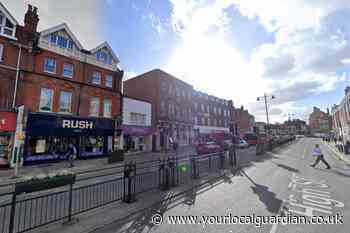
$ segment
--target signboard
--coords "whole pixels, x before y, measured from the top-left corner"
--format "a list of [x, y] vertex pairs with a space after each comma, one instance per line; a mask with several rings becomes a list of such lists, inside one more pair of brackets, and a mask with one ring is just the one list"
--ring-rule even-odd
[[87, 136], [91, 135], [96, 136], [113, 136], [115, 127], [114, 120], [110, 119], [98, 118], [86, 118], [70, 116], [65, 116], [56, 114], [28, 113], [27, 128], [27, 135], [34, 136], [77, 136], [82, 135]]
[[2, 131], [15, 132], [16, 128], [17, 114], [13, 112], [0, 112], [0, 131]]
[[123, 133], [124, 135], [139, 136], [145, 136], [149, 135], [153, 133], [153, 131], [151, 127], [142, 126], [126, 125], [122, 125]]

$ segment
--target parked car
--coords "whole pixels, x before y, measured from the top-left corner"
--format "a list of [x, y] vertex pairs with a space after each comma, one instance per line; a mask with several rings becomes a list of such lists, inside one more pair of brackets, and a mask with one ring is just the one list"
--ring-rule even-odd
[[249, 145], [245, 140], [241, 139], [239, 141], [235, 146], [238, 148], [248, 148], [249, 146]]
[[216, 153], [224, 151], [223, 147], [216, 143], [212, 141], [209, 142], [201, 143], [196, 146], [196, 150], [197, 154], [201, 155], [202, 154], [207, 154]]
[[254, 147], [257, 143], [257, 139], [258, 139], [256, 134], [252, 133], [246, 133], [243, 138], [249, 145], [254, 145]]

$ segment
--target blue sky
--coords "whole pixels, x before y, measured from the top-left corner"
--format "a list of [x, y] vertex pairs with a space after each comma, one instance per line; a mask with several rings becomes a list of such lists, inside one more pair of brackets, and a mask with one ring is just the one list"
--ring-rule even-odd
[[3, 2], [18, 20], [22, 23], [26, 3], [31, 3], [39, 8], [40, 21], [39, 26], [40, 31], [65, 21], [86, 49], [90, 49], [103, 41], [108, 41], [121, 60], [121, 66], [127, 73], [128, 78], [155, 68], [161, 68], [183, 80], [192, 84], [195, 88], [223, 98], [232, 99], [237, 107], [242, 104], [255, 114], [257, 120], [264, 120], [264, 105], [255, 101], [256, 97], [266, 93], [276, 95], [276, 100], [270, 102], [271, 117], [273, 122], [285, 120], [287, 112], [294, 112], [297, 116], [305, 119], [315, 105], [324, 109], [341, 100], [344, 88], [348, 83], [350, 45], [349, 40], [350, 0], [319, 1], [305, 0], [267, 0], [263, 1], [255, 0], [74, 0], [49, 1], [33, 0], [5, 0]]

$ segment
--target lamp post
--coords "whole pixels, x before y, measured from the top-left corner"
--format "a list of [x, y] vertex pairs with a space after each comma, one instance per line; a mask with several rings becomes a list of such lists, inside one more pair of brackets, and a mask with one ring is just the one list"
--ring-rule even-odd
[[263, 96], [257, 97], [257, 101], [264, 101], [266, 114], [267, 128], [267, 135], [269, 135], [270, 134], [269, 129], [269, 122], [268, 107], [268, 99], [272, 99], [270, 100], [277, 98], [273, 95], [269, 95], [265, 94]]

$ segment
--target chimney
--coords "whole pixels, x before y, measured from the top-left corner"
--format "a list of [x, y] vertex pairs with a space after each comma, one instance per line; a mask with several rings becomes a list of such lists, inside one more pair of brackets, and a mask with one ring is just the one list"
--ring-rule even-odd
[[32, 5], [28, 5], [28, 8], [24, 18], [24, 30], [30, 33], [34, 33], [37, 32], [37, 27], [39, 20], [39, 18], [37, 12], [37, 7], [33, 7]]
[[330, 114], [329, 109], [328, 107], [327, 109], [327, 114], [329, 115]]
[[242, 110], [244, 110], [244, 106], [242, 104], [240, 108]]

